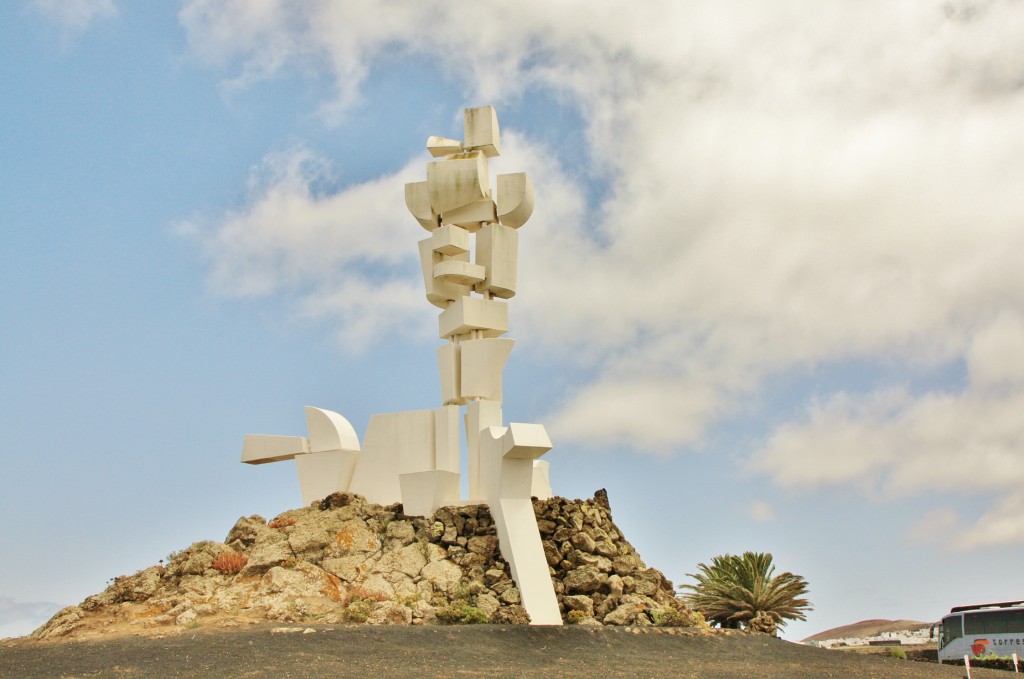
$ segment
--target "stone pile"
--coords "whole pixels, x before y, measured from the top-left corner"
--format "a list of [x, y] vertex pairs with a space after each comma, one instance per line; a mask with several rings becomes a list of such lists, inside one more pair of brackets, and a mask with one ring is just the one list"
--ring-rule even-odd
[[558, 497], [534, 501], [534, 508], [546, 556], [564, 621], [578, 624], [695, 626], [703, 621], [688, 610], [683, 602], [675, 597], [672, 583], [658, 570], [646, 567], [634, 548], [623, 536], [612, 520], [606, 492], [600, 489], [590, 501], [570, 500]]
[[[251, 622], [408, 624], [467, 623], [524, 624], [530, 622], [517, 588], [500, 553], [494, 523], [486, 505], [441, 508], [430, 518], [404, 516], [400, 503], [385, 507], [369, 503], [357, 494], [337, 493], [306, 508], [289, 511], [268, 522], [260, 516], [241, 517], [222, 542], [202, 541], [169, 556], [166, 563], [115, 579], [105, 591], [64, 609], [32, 634], [36, 638], [93, 636], [107, 631], [209, 625], [232, 626]], [[556, 499], [533, 502], [543, 543], [564, 621], [588, 625], [693, 626], [703, 622], [674, 597], [672, 586], [658, 570], [647, 568], [612, 521], [606, 495], [600, 490], [591, 501]]]

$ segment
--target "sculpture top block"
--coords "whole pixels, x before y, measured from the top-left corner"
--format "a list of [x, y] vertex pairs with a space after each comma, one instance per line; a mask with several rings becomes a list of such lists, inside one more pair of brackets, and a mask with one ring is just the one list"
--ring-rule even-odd
[[493, 196], [489, 183], [487, 159], [500, 155], [500, 134], [496, 114], [491, 106], [465, 109], [464, 141], [432, 136], [428, 138], [426, 146], [432, 157], [442, 159], [427, 166], [427, 181], [407, 184], [405, 188], [406, 205], [425, 230], [432, 231], [441, 225], [452, 224], [472, 232], [479, 230], [483, 224], [496, 222], [515, 229], [526, 223], [533, 211], [533, 190], [526, 173], [499, 175], [497, 179], [497, 197]]

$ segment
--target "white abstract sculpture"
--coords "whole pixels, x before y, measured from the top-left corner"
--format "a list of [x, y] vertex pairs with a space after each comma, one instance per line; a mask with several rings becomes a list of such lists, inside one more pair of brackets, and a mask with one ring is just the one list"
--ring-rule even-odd
[[[546, 432], [540, 424], [502, 424], [502, 373], [515, 341], [501, 337], [508, 329], [508, 300], [515, 295], [519, 228], [531, 217], [534, 191], [526, 173], [498, 175], [496, 196], [491, 190], [487, 160], [500, 154], [498, 118], [492, 106], [465, 109], [464, 141], [430, 136], [426, 149], [437, 161], [427, 164], [426, 181], [405, 185], [405, 202], [416, 221], [431, 234], [418, 244], [427, 301], [440, 308], [439, 337], [447, 342], [437, 350], [442, 406], [436, 409], [372, 415], [361, 452], [357, 436], [345, 418], [333, 412], [306, 406], [308, 437], [247, 435], [241, 461], [256, 464], [295, 458], [305, 505], [338, 491], [352, 491], [379, 505], [402, 501], [405, 514], [428, 516], [444, 505], [487, 503], [496, 525], [501, 553], [506, 559], [533, 624], [562, 624], [530, 497], [551, 497], [548, 463], [537, 459], [552, 447]], [[465, 406], [469, 499], [459, 500], [460, 411]]]
[[305, 406], [308, 437], [284, 436], [247, 435], [244, 441], [241, 461], [250, 464], [262, 464], [295, 458], [299, 474], [301, 495], [305, 505], [325, 497], [341, 487], [347, 488], [351, 482], [360, 451], [358, 438], [350, 423], [339, 414], [310, 406]]

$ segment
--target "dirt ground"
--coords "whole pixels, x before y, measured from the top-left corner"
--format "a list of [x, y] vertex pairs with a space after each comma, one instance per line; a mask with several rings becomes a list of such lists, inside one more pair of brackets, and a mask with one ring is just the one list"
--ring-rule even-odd
[[[438, 679], [543, 677], [547, 679], [679, 677], [735, 679], [821, 679], [825, 678], [916, 679], [965, 677], [963, 668], [828, 651], [755, 635], [700, 635], [683, 630], [612, 628], [505, 626], [325, 626], [285, 628], [259, 625], [238, 629], [199, 628], [161, 637], [132, 636], [81, 641], [41, 642], [23, 639], [0, 643], [0, 677], [23, 679], [41, 678], [128, 677], [142, 679], [173, 677], [275, 677], [299, 679], [329, 677], [365, 679], [419, 677]], [[973, 679], [1006, 678], [1006, 673], [990, 670], [972, 670]]]

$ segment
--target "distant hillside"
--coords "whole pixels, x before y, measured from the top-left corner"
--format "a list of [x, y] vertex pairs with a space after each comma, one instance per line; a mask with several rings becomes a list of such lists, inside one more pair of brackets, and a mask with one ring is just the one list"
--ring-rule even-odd
[[861, 638], [874, 637], [886, 632], [909, 631], [914, 631], [930, 627], [932, 623], [909, 620], [898, 620], [870, 619], [824, 631], [804, 639], [803, 642], [818, 641], [825, 641], [831, 639]]

